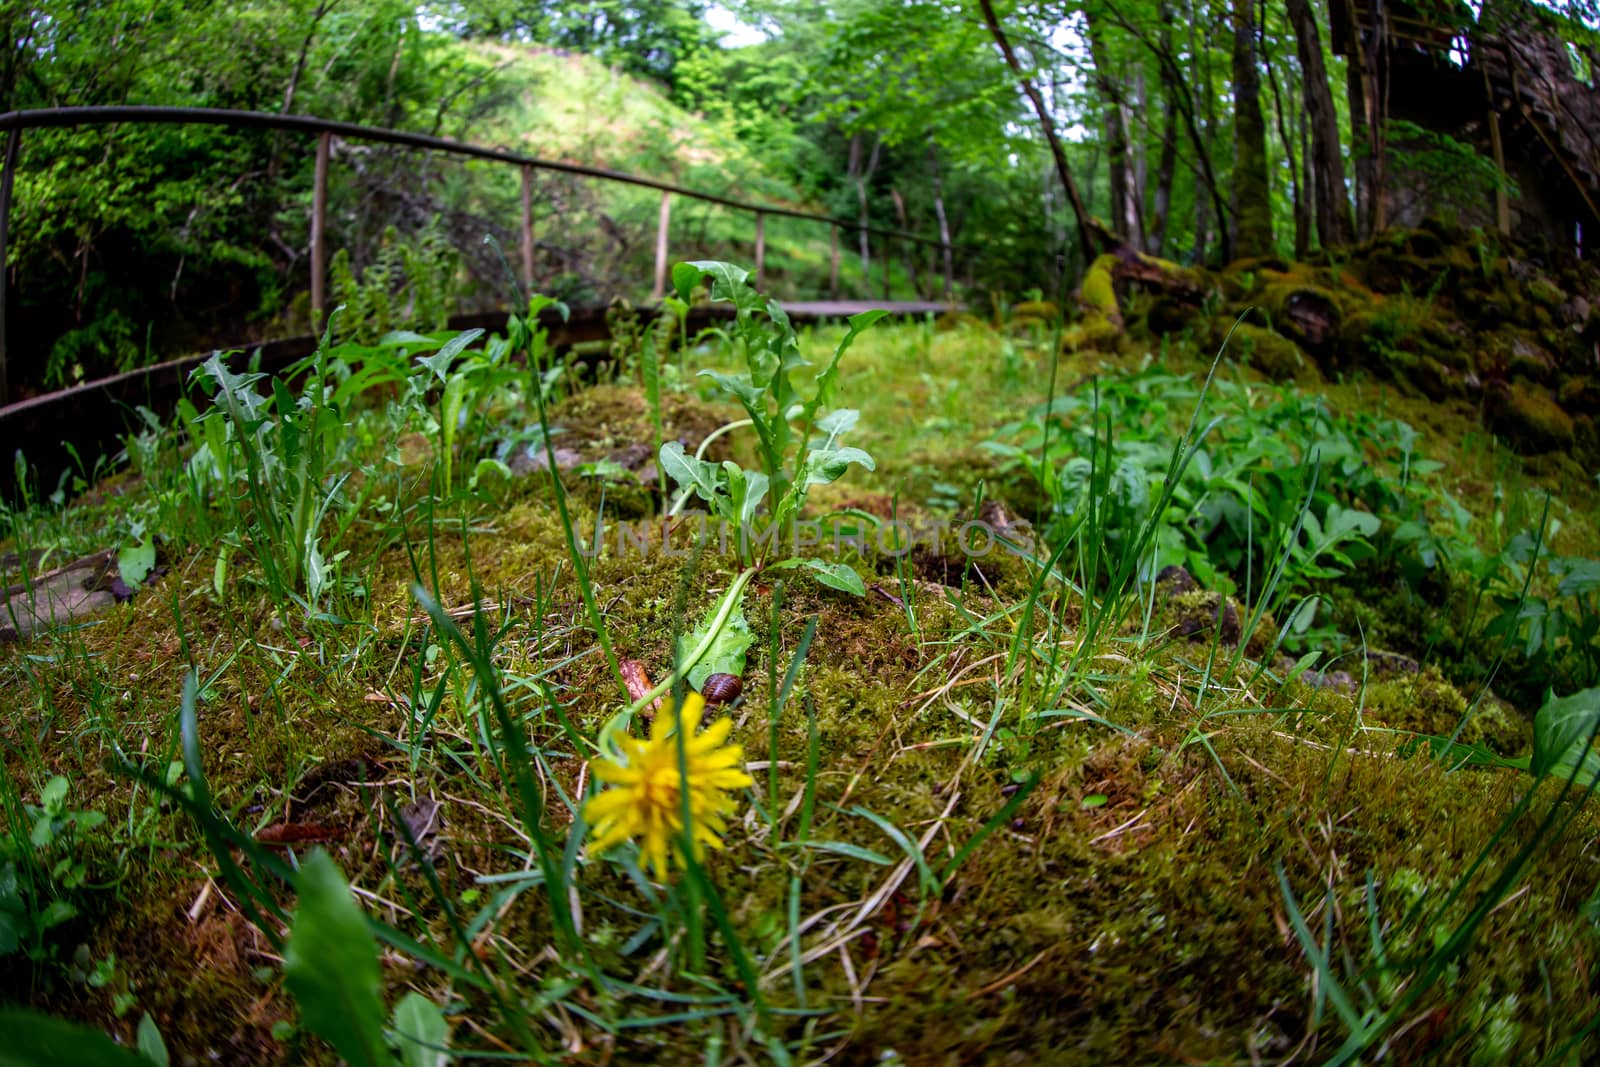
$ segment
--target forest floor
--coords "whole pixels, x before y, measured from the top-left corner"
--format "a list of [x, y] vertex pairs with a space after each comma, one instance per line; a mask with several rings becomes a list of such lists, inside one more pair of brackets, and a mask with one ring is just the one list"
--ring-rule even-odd
[[[115, 607], [0, 649], [4, 758], [0, 993], [186, 1062], [330, 1062], [384, 1062], [385, 1045], [362, 1044], [369, 1001], [402, 1063], [435, 1063], [433, 1043], [470, 1062], [1243, 1063], [1367, 1059], [1576, 1063], [1600, 1056], [1600, 838], [1585, 739], [1550, 724], [1594, 722], [1600, 487], [1572, 450], [1518, 456], [1483, 428], [1482, 401], [1304, 361], [1271, 375], [1203, 330], [1064, 347], [1048, 307], [981, 320], [871, 325], [843, 356], [825, 408], [860, 412], [816, 428], [857, 448], [808, 488], [798, 546], [783, 529], [751, 571], [735, 546], [662, 539], [661, 444], [694, 450], [744, 412], [703, 369], [742, 370], [729, 344], [710, 339], [653, 359], [654, 339], [624, 329], [610, 360], [548, 374], [548, 437], [528, 378], [499, 342], [438, 357], [440, 339], [333, 352], [308, 375], [276, 384], [215, 373], [216, 404], [129, 438], [127, 469], [64, 504], [44, 500], [12, 512], [7, 582], [104, 549], [116, 550]], [[740, 676], [743, 696], [722, 708], [754, 784], [733, 792], [720, 847], [660, 878], [629, 845], [597, 852], [580, 813], [598, 759], [663, 712], [617, 673], [663, 681], [711, 629], [707, 660]], [[307, 856], [331, 854], [373, 930], [318, 927]], [[764, 469], [756, 435], [743, 426], [711, 440], [706, 479]], [[812, 366], [827, 366], [842, 327], [801, 335]], [[812, 370], [793, 368], [799, 398], [813, 396]], [[363, 986], [372, 957], [381, 965], [382, 995]]]

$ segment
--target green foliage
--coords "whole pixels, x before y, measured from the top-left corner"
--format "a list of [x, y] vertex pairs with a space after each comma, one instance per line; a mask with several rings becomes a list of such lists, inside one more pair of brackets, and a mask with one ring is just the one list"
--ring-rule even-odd
[[283, 959], [284, 981], [300, 1007], [302, 1026], [333, 1044], [342, 1057], [356, 1067], [376, 1067], [390, 1061], [383, 1042], [381, 983], [377, 944], [337, 865], [321, 849], [313, 851], [302, 863], [297, 880], [298, 901]]
[[[701, 371], [744, 407], [748, 418], [741, 423], [755, 429], [760, 470], [747, 470], [731, 460], [717, 465], [687, 454], [681, 444], [669, 441], [659, 449], [660, 466], [681, 488], [675, 511], [694, 493], [736, 532], [740, 557], [749, 563], [762, 558], [799, 517], [810, 488], [838, 480], [853, 463], [873, 470], [872, 456], [862, 450], [840, 445], [839, 438], [855, 427], [859, 412], [843, 408], [820, 414], [831, 401], [840, 360], [859, 334], [887, 313], [873, 310], [852, 316], [827, 365], [815, 375], [815, 392], [802, 400], [790, 373], [809, 364], [801, 356], [796, 333], [781, 306], [762, 295], [749, 282], [749, 272], [725, 262], [678, 263], [672, 275], [681, 300], [687, 302], [703, 275], [712, 277], [711, 300], [734, 303], [735, 318], [732, 330], [720, 331], [735, 356], [743, 358], [744, 370], [733, 373]], [[806, 565], [823, 583], [862, 592], [860, 581], [843, 574], [838, 565], [820, 569]]]
[[435, 226], [402, 240], [393, 226], [386, 227], [377, 257], [361, 273], [359, 280], [353, 274], [347, 249], [338, 249], [329, 267], [334, 305], [344, 307], [338, 323], [343, 335], [359, 343], [372, 344], [395, 330], [437, 331], [445, 329], [455, 304], [457, 276], [461, 268], [460, 255]]
[[1411, 179], [1420, 187], [1427, 202], [1435, 206], [1435, 211], [1478, 211], [1498, 189], [1513, 197], [1520, 195], [1516, 183], [1499, 170], [1491, 159], [1454, 137], [1422, 127], [1406, 120], [1388, 119], [1386, 132], [1394, 157], [1393, 167], [1411, 172]]
[[6, 1033], [6, 1040], [0, 1048], [0, 1067], [55, 1067], [68, 1063], [84, 1067], [165, 1067], [167, 1061], [164, 1055], [153, 1054], [161, 1039], [152, 1026], [151, 1030], [155, 1035], [149, 1049], [143, 1037], [144, 1028], [141, 1023], [140, 1055], [119, 1045], [102, 1032], [27, 1009], [0, 1007], [0, 1032]]
[[94, 832], [107, 823], [101, 812], [76, 810], [68, 807], [69, 781], [61, 775], [54, 776], [44, 785], [38, 806], [21, 802], [8, 773], [0, 773], [0, 794], [5, 816], [5, 832], [0, 837], [0, 958], [20, 952], [36, 962], [47, 959], [53, 949], [48, 939], [51, 931], [77, 916], [89, 882], [85, 850], [94, 842]]
[[[1215, 421], [1176, 486], [1165, 486], [1175, 414], [1198, 396], [1194, 382], [1152, 367], [1140, 373], [1097, 383], [1005, 428], [986, 446], [1023, 470], [1043, 489], [1050, 504], [1042, 530], [1051, 545], [1070, 545], [1092, 513], [1101, 525], [1106, 547], [1115, 550], [1132, 541], [1164, 486], [1172, 492], [1139, 572], [1147, 582], [1168, 565], [1183, 565], [1206, 588], [1232, 592], [1247, 587], [1252, 577], [1259, 594], [1271, 562], [1281, 554], [1287, 562], [1278, 589], [1279, 604], [1311, 593], [1316, 584], [1345, 575], [1379, 552], [1380, 516], [1422, 516], [1428, 496], [1409, 480], [1409, 473], [1435, 468], [1411, 457], [1417, 435], [1397, 419], [1333, 415], [1324, 401], [1289, 391], [1220, 380], [1213, 383]], [[1314, 604], [1293, 616], [1296, 637], [1305, 638], [1316, 613]], [[1376, 456], [1388, 458], [1393, 472], [1371, 461]]]

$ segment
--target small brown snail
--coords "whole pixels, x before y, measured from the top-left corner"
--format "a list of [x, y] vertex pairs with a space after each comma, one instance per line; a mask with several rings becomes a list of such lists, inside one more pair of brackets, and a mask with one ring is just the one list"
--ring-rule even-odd
[[707, 677], [701, 688], [701, 694], [708, 705], [730, 704], [738, 699], [742, 692], [742, 682], [738, 676], [726, 673], [717, 673]]

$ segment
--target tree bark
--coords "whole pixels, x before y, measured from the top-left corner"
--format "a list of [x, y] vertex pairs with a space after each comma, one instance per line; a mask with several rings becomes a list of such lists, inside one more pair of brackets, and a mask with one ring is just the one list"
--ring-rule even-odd
[[927, 145], [927, 153], [931, 176], [935, 211], [939, 229], [941, 244], [940, 248], [943, 277], [943, 295], [946, 300], [951, 299], [953, 288], [953, 250], [951, 240], [951, 232], [943, 196], [942, 174], [939, 167], [936, 143], [930, 134]]
[[1232, 52], [1235, 142], [1234, 192], [1235, 196], [1234, 231], [1235, 254], [1243, 256], [1270, 255], [1274, 248], [1268, 168], [1265, 139], [1266, 129], [1260, 101], [1260, 76], [1256, 61], [1254, 0], [1232, 0], [1233, 47]]
[[[1336, 111], [1327, 78], [1316, 15], [1308, 0], [1286, 0], [1287, 12], [1295, 32], [1297, 51], [1303, 77], [1304, 106], [1310, 121], [1313, 171], [1308, 183], [1312, 189], [1318, 237], [1324, 248], [1348, 244], [1353, 239], [1354, 229], [1350, 213]], [[1357, 113], [1352, 99], [1352, 122]]]
[[995, 13], [992, 0], [979, 0], [980, 7], [989, 30], [1007, 63], [1033, 107], [1047, 140], [1058, 175], [1066, 192], [1077, 223], [1079, 244], [1087, 262], [1093, 259], [1095, 252], [1091, 231], [1095, 226], [1084, 206], [1070, 169], [1066, 155], [1049, 114], [1037, 89], [1026, 75], [1016, 57]]
[[851, 136], [848, 172], [856, 187], [858, 202], [858, 241], [863, 277], [869, 277], [871, 264], [869, 225], [869, 201], [867, 185], [878, 163], [882, 144], [881, 134], [876, 137], [866, 166], [863, 170], [860, 163], [860, 133]]
[[1272, 95], [1275, 122], [1288, 165], [1294, 234], [1294, 254], [1297, 259], [1303, 259], [1308, 251], [1310, 229], [1309, 202], [1306, 196], [1294, 140], [1291, 134], [1292, 124], [1290, 115], [1285, 106], [1285, 95], [1281, 90], [1274, 58], [1267, 46], [1265, 30], [1265, 7], [1257, 13], [1261, 19], [1260, 53], [1262, 65], [1266, 71]]
[[[1228, 216], [1206, 138], [1217, 127], [1212, 105], [1209, 48], [1196, 48], [1195, 23], [1198, 16], [1192, 0], [1188, 10], [1190, 57], [1198, 56], [1197, 69], [1202, 91], [1198, 107], [1171, 43], [1170, 35], [1165, 33], [1154, 41], [1140, 24], [1123, 15], [1112, 0], [1106, 0], [1106, 7], [1118, 26], [1136, 38], [1156, 57], [1164, 83], [1172, 91], [1174, 100], [1196, 154], [1194, 169], [1197, 179], [1205, 188], [1208, 197], [1196, 196], [1196, 260], [1203, 259], [1211, 211], [1224, 223], [1220, 230], [1223, 258], [1230, 259], [1230, 240], [1225, 221]], [[1173, 22], [1170, 10], [1164, 2], [1158, 8], [1164, 27]]]
[[1096, 84], [1102, 98], [1109, 170], [1109, 197], [1112, 232], [1122, 241], [1143, 247], [1136, 169], [1131, 158], [1124, 89], [1113, 67], [1104, 36], [1092, 14], [1085, 12]]
[[1157, 165], [1157, 171], [1153, 210], [1149, 230], [1151, 245], [1156, 255], [1165, 258], [1167, 253], [1171, 197], [1176, 168], [1177, 108], [1170, 90], [1165, 88], [1163, 139]]

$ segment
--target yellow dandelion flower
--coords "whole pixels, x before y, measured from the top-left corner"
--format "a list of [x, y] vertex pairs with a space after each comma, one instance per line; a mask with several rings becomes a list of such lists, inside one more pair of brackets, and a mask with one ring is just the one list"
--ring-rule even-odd
[[[582, 814], [591, 827], [593, 851], [603, 852], [627, 840], [639, 838], [642, 856], [657, 878], [665, 878], [672, 853], [682, 854], [683, 812], [682, 787], [687, 786], [695, 859], [703, 858], [705, 846], [720, 848], [727, 817], [736, 809], [735, 799], [727, 792], [753, 785], [753, 779], [744, 771], [742, 746], [726, 744], [733, 722], [724, 716], [696, 735], [706, 704], [701, 694], [692, 691], [684, 698], [681, 715], [669, 700], [656, 715], [648, 740], [618, 734], [619, 757], [601, 756], [590, 763], [595, 778], [610, 787], [585, 802]], [[680, 775], [679, 748], [676, 732], [682, 724], [686, 775]]]

